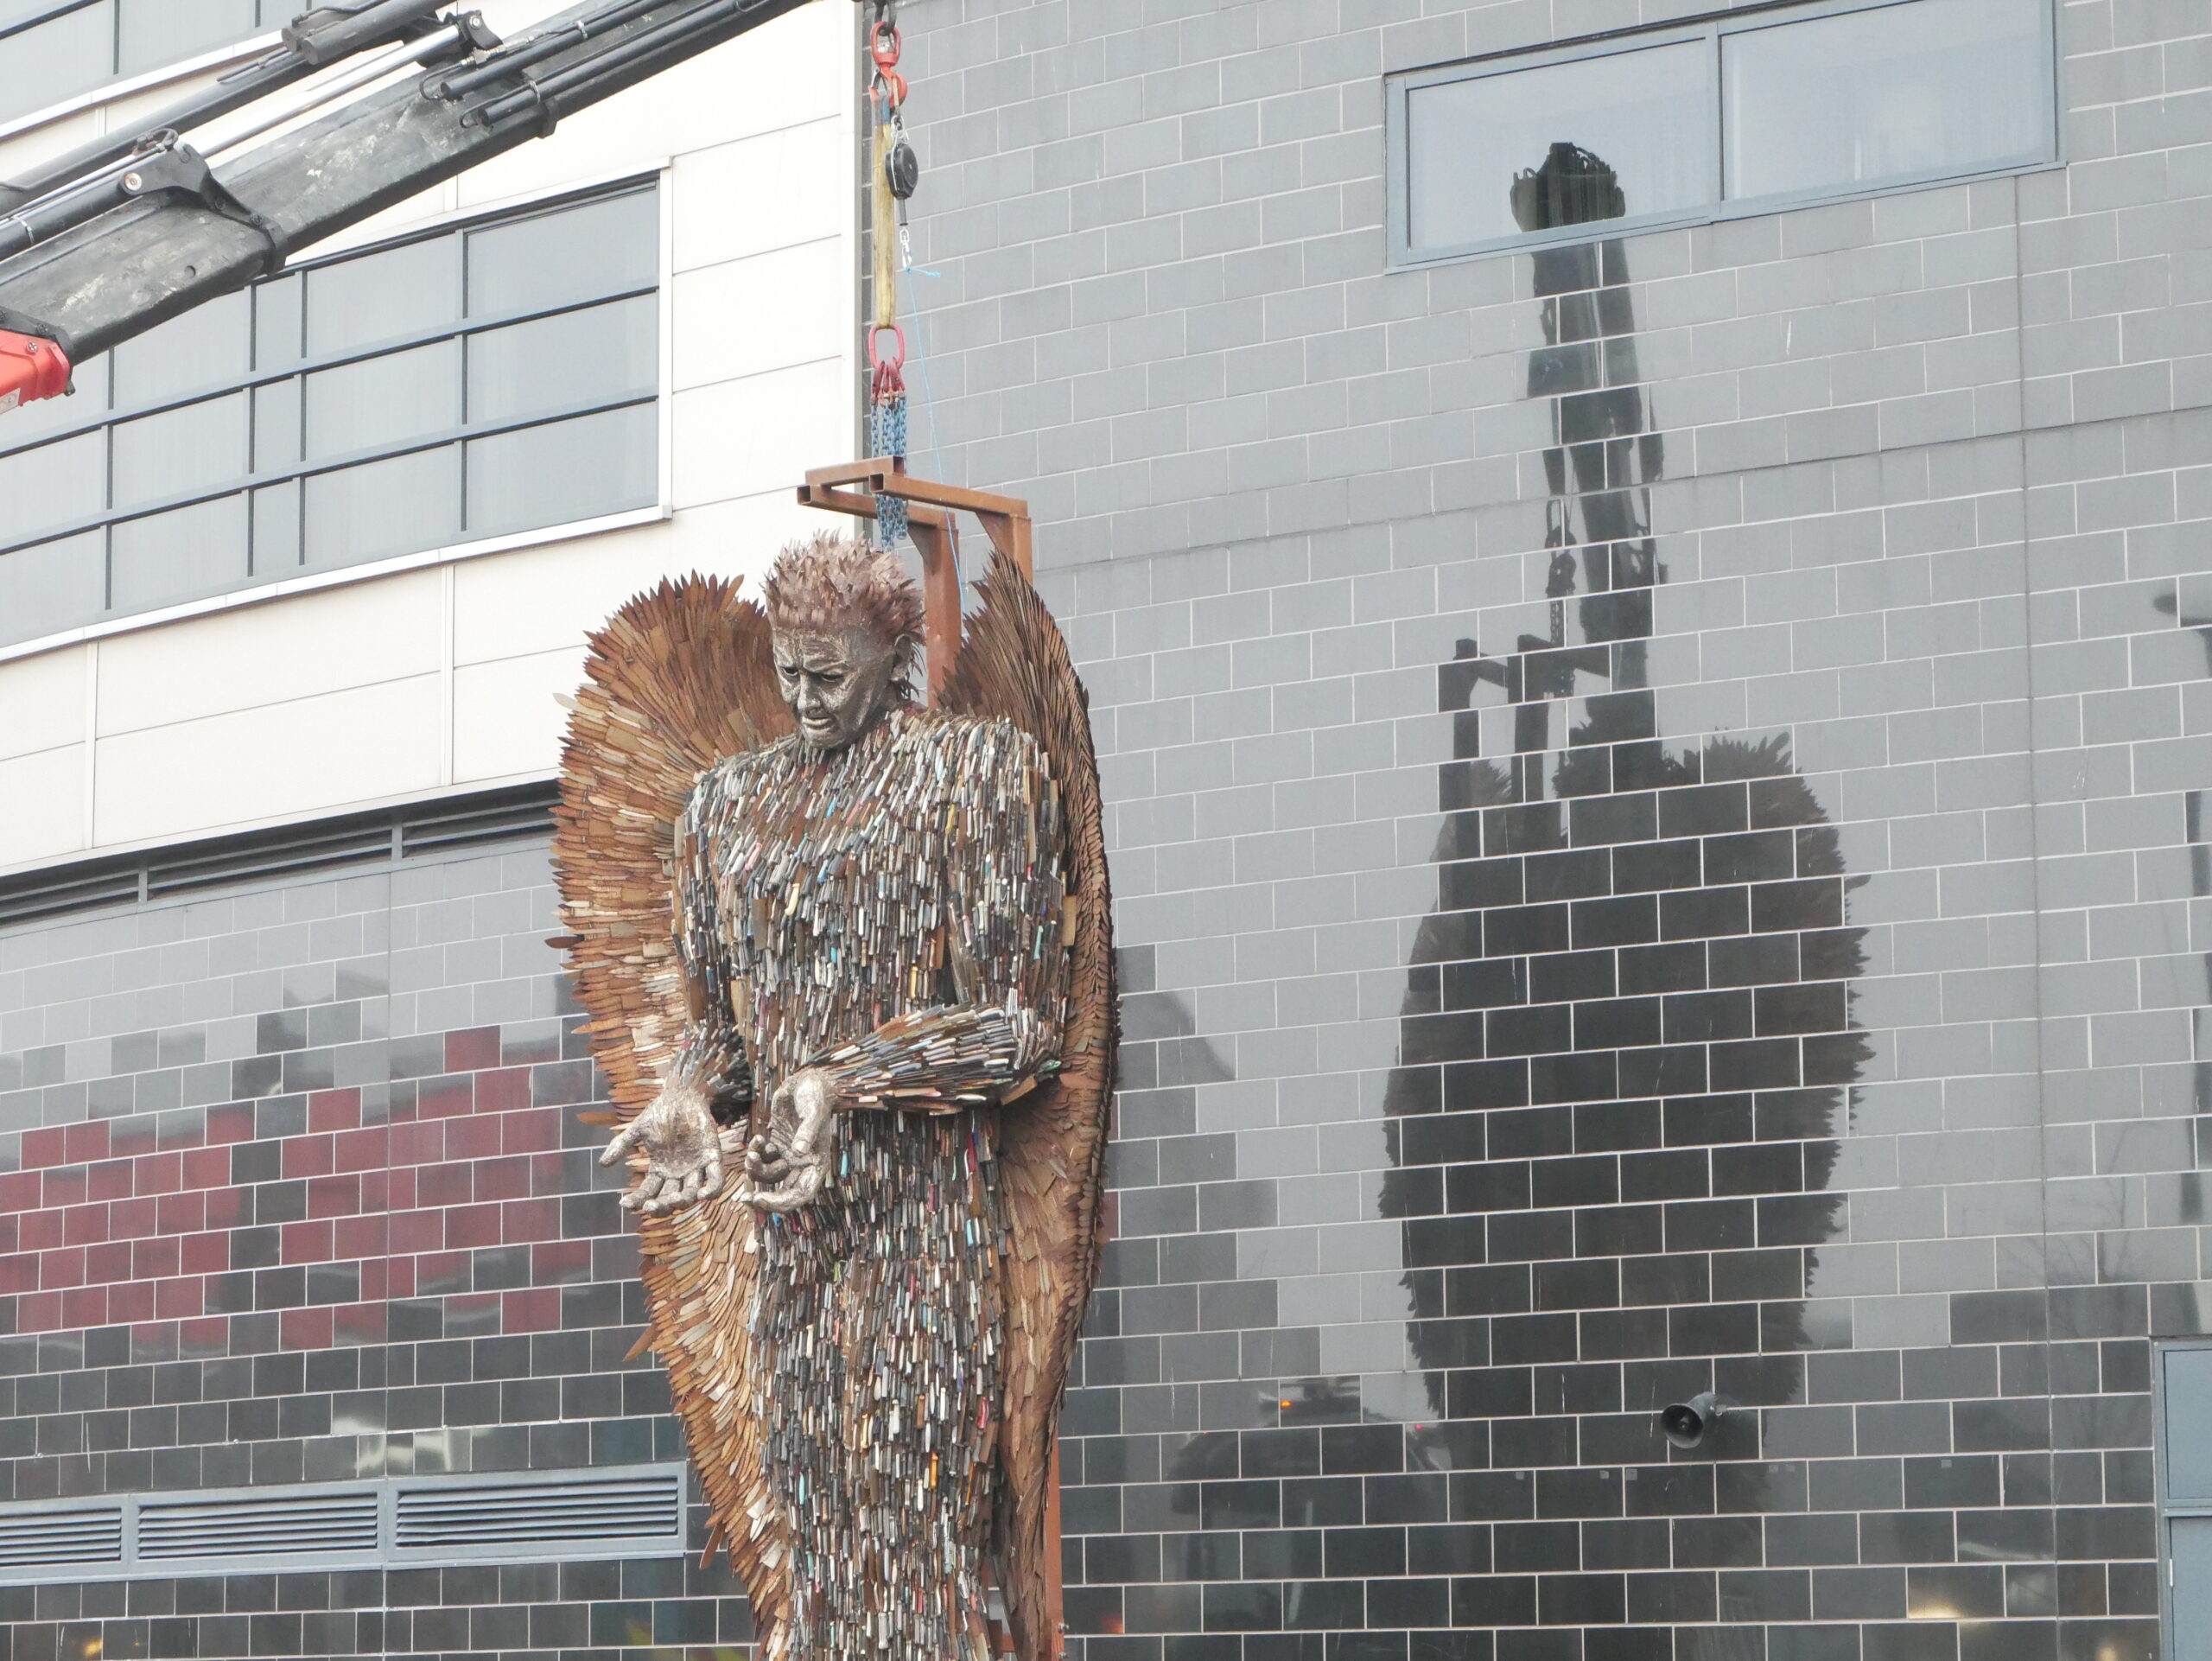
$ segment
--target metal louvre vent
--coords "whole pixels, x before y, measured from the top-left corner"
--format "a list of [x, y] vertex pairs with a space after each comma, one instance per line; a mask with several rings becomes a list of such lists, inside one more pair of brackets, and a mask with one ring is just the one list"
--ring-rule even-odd
[[595, 1559], [675, 1558], [685, 1555], [686, 1482], [683, 1466], [673, 1463], [584, 1470], [429, 1477], [204, 1492], [120, 1496], [105, 1502], [51, 1501], [0, 1507], [0, 1582], [91, 1581], [269, 1572], [272, 1561], [323, 1570]]
[[0, 1569], [35, 1569], [42, 1577], [54, 1564], [120, 1563], [124, 1555], [124, 1509], [119, 1505], [0, 1515]]
[[241, 1556], [294, 1556], [334, 1552], [374, 1553], [379, 1545], [380, 1497], [373, 1489], [347, 1492], [314, 1492], [211, 1501], [141, 1503], [137, 1514], [137, 1556], [141, 1562]]
[[548, 783], [512, 787], [399, 809], [331, 818], [276, 830], [219, 837], [144, 854], [72, 862], [0, 878], [0, 927], [120, 904], [145, 901], [216, 887], [273, 880], [320, 869], [373, 866], [550, 835], [556, 786]]
[[259, 837], [244, 843], [151, 857], [146, 863], [145, 894], [148, 898], [222, 884], [266, 879], [302, 871], [372, 859], [390, 858], [392, 836], [388, 824], [353, 823], [292, 834]]
[[547, 834], [550, 829], [550, 795], [535, 791], [519, 800], [506, 792], [500, 799], [472, 804], [458, 810], [442, 803], [440, 811], [423, 811], [404, 819], [400, 825], [400, 856], [411, 857], [448, 850]]
[[60, 872], [40, 871], [0, 884], [0, 924], [35, 920], [136, 901], [141, 894], [141, 874], [135, 865], [122, 868], [110, 862], [92, 865], [67, 867]]
[[403, 1552], [506, 1546], [530, 1542], [614, 1542], [681, 1533], [683, 1487], [676, 1474], [631, 1479], [594, 1479], [566, 1483], [404, 1491], [398, 1495], [395, 1546]]

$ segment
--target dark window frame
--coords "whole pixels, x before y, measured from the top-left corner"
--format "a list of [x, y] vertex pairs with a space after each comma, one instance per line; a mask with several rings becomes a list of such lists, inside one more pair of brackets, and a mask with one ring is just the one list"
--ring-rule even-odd
[[[289, 264], [281, 277], [252, 285], [250, 294], [276, 283], [306, 280], [315, 270], [449, 238], [461, 239], [464, 285], [468, 239], [483, 232], [633, 195], [651, 196], [658, 209], [651, 281], [612, 287], [587, 297], [470, 316], [466, 310], [451, 321], [269, 366], [141, 402], [120, 404], [114, 396], [113, 364], [105, 353], [88, 366], [110, 378], [101, 410], [0, 450], [0, 461], [29, 455], [96, 434], [106, 435], [104, 491], [111, 506], [23, 534], [0, 536], [0, 560], [91, 533], [101, 535], [101, 585], [110, 604], [97, 616], [19, 640], [0, 637], [0, 660], [48, 642], [136, 626], [141, 619], [251, 601], [303, 580], [342, 581], [373, 575], [397, 559], [413, 562], [559, 538], [606, 517], [665, 514], [669, 507], [669, 260], [665, 168], [651, 168], [481, 211], [447, 215], [388, 239]], [[456, 460], [463, 520], [454, 538], [427, 548], [353, 561], [301, 559], [296, 567], [259, 568], [253, 544], [257, 493], [290, 485], [300, 487], [295, 511], [305, 513], [305, 481], [357, 467], [624, 410], [655, 409], [652, 500], [596, 515], [519, 530], [473, 529], [467, 523], [466, 448]], [[597, 396], [499, 420], [463, 422], [359, 449], [255, 468], [251, 429], [255, 391], [292, 380], [303, 387], [312, 374], [454, 340], [466, 358], [470, 340], [508, 328], [646, 299], [655, 299], [660, 314], [649, 391]], [[236, 496], [245, 503], [248, 519], [247, 569], [242, 580], [172, 601], [115, 609], [113, 530], [135, 522]], [[248, 470], [124, 506], [114, 506], [114, 436], [118, 429], [154, 417], [240, 396], [248, 398]], [[250, 344], [258, 340], [257, 301], [244, 322]]]
[[24, 32], [74, 12], [86, 10], [101, 3], [103, 0], [49, 0], [46, 5], [35, 8], [16, 20], [0, 26], [0, 40]]
[[181, 66], [228, 54], [241, 54], [254, 44], [274, 40], [276, 31], [296, 13], [309, 9], [310, 0], [283, 0], [274, 9], [283, 16], [270, 17], [269, 0], [255, 4], [256, 23], [237, 34], [228, 35], [192, 52], [174, 64], [149, 64], [143, 67], [124, 69], [125, 29], [120, 0], [46, 0], [16, 18], [0, 23], [0, 54], [10, 40], [84, 11], [104, 8], [108, 11], [107, 39], [98, 75], [85, 90], [0, 118], [0, 135], [35, 128], [54, 114], [168, 78]]
[[[49, 0], [49, 3], [34, 10], [13, 21], [0, 24], [0, 43], [78, 12], [92, 9], [103, 3], [105, 0]], [[113, 32], [111, 29], [109, 57], [111, 75], [114, 60]]]
[[2171, 1435], [2169, 1424], [2170, 1394], [2167, 1386], [2167, 1359], [2171, 1355], [2183, 1352], [2212, 1353], [2212, 1336], [2153, 1340], [2152, 1420], [2154, 1502], [2157, 1512], [2157, 1574], [2159, 1619], [2163, 1651], [2169, 1657], [2179, 1656], [2175, 1629], [2173, 1524], [2178, 1520], [2212, 1520], [2212, 1495], [2177, 1499], [2170, 1492]]
[[[658, 391], [591, 401], [555, 411], [493, 423], [467, 423], [396, 442], [289, 465], [246, 472], [181, 493], [150, 499], [63, 523], [15, 541], [0, 540], [0, 555], [260, 488], [344, 469], [359, 464], [658, 401]], [[142, 405], [132, 405], [41, 436], [37, 442], [0, 455], [26, 455], [87, 435], [334, 368], [397, 354], [417, 347], [469, 339], [476, 334], [661, 294], [658, 283], [616, 290], [594, 299], [468, 321], [460, 327], [419, 331], [321, 358], [308, 359], [283, 370], [255, 371], [236, 380]]]
[[[1875, 198], [1955, 183], [2042, 171], [2063, 165], [2063, 85], [2055, 0], [2037, 0], [2044, 84], [2049, 98], [2043, 150], [2031, 156], [1841, 187], [1825, 186], [1754, 197], [1726, 197], [1726, 80], [1722, 43], [1726, 38], [1827, 17], [1897, 9], [1921, 0], [1813, 0], [1802, 3], [1711, 14], [1648, 28], [1493, 54], [1390, 73], [1384, 86], [1386, 270], [1407, 270], [1485, 256], [1753, 217], [1805, 207]], [[1586, 222], [1447, 246], [1415, 247], [1411, 238], [1411, 165], [1408, 102], [1412, 94], [1426, 89], [1699, 41], [1708, 43], [1711, 156], [1708, 201], [1694, 207]]]

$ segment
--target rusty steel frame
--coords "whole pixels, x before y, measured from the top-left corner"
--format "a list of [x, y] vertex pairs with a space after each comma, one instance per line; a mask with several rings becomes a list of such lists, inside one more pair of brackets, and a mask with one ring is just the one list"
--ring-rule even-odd
[[922, 562], [930, 692], [936, 697], [957, 651], [961, 625], [960, 580], [951, 552], [955, 513], [969, 512], [979, 520], [994, 546], [1033, 581], [1033, 526], [1027, 503], [1020, 499], [923, 480], [906, 472], [904, 457], [887, 456], [809, 470], [797, 496], [802, 505], [868, 519], [876, 519], [882, 498], [908, 503], [909, 531]]

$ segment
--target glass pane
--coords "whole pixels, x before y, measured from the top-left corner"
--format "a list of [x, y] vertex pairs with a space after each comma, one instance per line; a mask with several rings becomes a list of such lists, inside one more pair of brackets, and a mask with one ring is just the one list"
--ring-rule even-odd
[[256, 0], [121, 0], [118, 40], [119, 72], [125, 75], [175, 62], [252, 33], [256, 26]]
[[117, 613], [142, 610], [243, 586], [249, 577], [246, 500], [239, 494], [117, 525], [111, 531], [111, 606]]
[[256, 367], [264, 371], [289, 367], [302, 358], [302, 278], [296, 274], [270, 283], [258, 285], [251, 290], [255, 303]]
[[335, 264], [307, 272], [307, 337], [308, 354], [318, 357], [346, 352], [378, 341], [428, 330], [458, 321], [460, 315], [459, 239], [445, 236]]
[[2051, 143], [2052, 95], [2045, 68], [2041, 0], [1916, 0], [1910, 3], [1729, 35], [1722, 40], [1728, 134], [1728, 195], [1732, 198], [1869, 184], [1888, 180], [1968, 171], [2044, 157]]
[[1417, 88], [1408, 96], [1408, 215], [1412, 245], [1418, 250], [1441, 250], [1567, 225], [1696, 208], [1712, 200], [1713, 172], [1709, 48], [1704, 41], [1687, 41]]
[[314, 373], [305, 378], [305, 454], [309, 461], [387, 447], [460, 425], [461, 346], [450, 340]]
[[2182, 1518], [2171, 1521], [2171, 1593], [2173, 1623], [2173, 1656], [2181, 1661], [2212, 1655], [2212, 1518]]
[[2176, 1505], [2212, 1505], [2212, 1349], [2170, 1350], [2164, 1356], [2165, 1475], [2168, 1501]]
[[111, 77], [113, 45], [111, 0], [98, 0], [98, 3], [10, 36], [0, 43], [0, 61], [4, 61], [7, 73], [0, 78], [0, 121], [46, 107], [93, 88]]
[[315, 476], [305, 483], [305, 562], [318, 567], [349, 563], [445, 544], [459, 539], [461, 500], [458, 446], [448, 446]]
[[114, 429], [114, 506], [125, 507], [239, 479], [248, 469], [247, 396], [242, 392], [188, 405], [168, 413], [118, 424]]
[[468, 247], [468, 307], [471, 316], [487, 316], [550, 307], [658, 283], [660, 220], [656, 191], [647, 190], [471, 232]]
[[168, 400], [194, 391], [235, 382], [250, 372], [250, 296], [239, 292], [207, 302], [114, 348], [117, 407], [126, 409]]
[[297, 378], [266, 385], [254, 390], [253, 470], [259, 474], [296, 467], [302, 459], [301, 408], [301, 383]]
[[647, 404], [473, 441], [468, 445], [468, 530], [472, 538], [558, 525], [652, 504], [657, 499], [657, 410]]
[[257, 576], [277, 579], [297, 569], [301, 562], [301, 483], [296, 479], [253, 492], [252, 524], [253, 545], [252, 569]]
[[109, 409], [108, 390], [109, 359], [103, 353], [73, 367], [72, 393], [19, 406], [16, 410], [0, 417], [0, 450], [15, 449], [54, 432], [101, 417]]
[[0, 547], [99, 512], [105, 506], [106, 432], [97, 431], [0, 458]]
[[0, 555], [0, 641], [21, 641], [96, 620], [105, 609], [105, 575], [103, 551], [105, 531], [94, 531]]
[[631, 396], [651, 395], [658, 386], [658, 297], [650, 296], [485, 332], [472, 338], [468, 346], [468, 405], [471, 423], [501, 423]]

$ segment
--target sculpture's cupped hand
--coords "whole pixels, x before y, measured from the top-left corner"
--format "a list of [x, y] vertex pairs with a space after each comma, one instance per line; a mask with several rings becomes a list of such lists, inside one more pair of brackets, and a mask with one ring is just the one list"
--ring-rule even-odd
[[722, 1145], [707, 1093], [695, 1083], [681, 1079], [664, 1085], [653, 1101], [611, 1142], [599, 1161], [604, 1166], [616, 1166], [640, 1149], [648, 1161], [641, 1180], [619, 1200], [623, 1208], [659, 1217], [721, 1193], [724, 1182]]
[[764, 1212], [789, 1212], [817, 1202], [829, 1185], [836, 1156], [838, 1092], [829, 1073], [819, 1070], [802, 1070], [784, 1081], [772, 1096], [769, 1133], [753, 1137], [745, 1158], [746, 1175], [739, 1196]]

